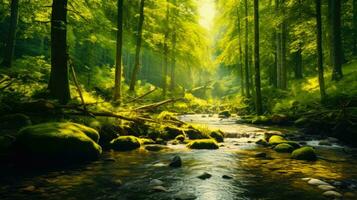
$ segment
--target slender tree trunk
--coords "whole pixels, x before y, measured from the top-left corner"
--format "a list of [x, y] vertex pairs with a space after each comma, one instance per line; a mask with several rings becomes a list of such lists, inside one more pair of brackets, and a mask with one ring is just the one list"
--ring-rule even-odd
[[323, 58], [322, 43], [322, 31], [321, 12], [321, 0], [316, 0], [316, 12], [317, 32], [317, 54], [318, 74], [320, 90], [321, 100], [322, 101], [324, 100], [326, 96], [324, 78]]
[[248, 24], [248, 2], [249, 1], [245, 0], [245, 80], [246, 92], [247, 97], [250, 97], [250, 88], [249, 71], [249, 55], [248, 32], [249, 31]]
[[[277, 86], [277, 88], [282, 88], [282, 84], [281, 77], [282, 79], [281, 70], [281, 33], [280, 24], [277, 26], [279, 27], [276, 31], [276, 61], [277, 59], [276, 66], [277, 64], [276, 68]], [[276, 17], [279, 17], [280, 13], [280, 2], [281, 1], [277, 0], [275, 2], [275, 9]]]
[[122, 71], [122, 56], [123, 36], [123, 0], [118, 0], [118, 8], [117, 33], [116, 55], [116, 60], [115, 77], [114, 96], [114, 101], [120, 101], [121, 99], [121, 91]]
[[51, 27], [51, 69], [49, 86], [48, 88], [51, 96], [59, 100], [60, 103], [65, 104], [70, 100], [70, 95], [68, 75], [68, 61], [67, 38], [67, 0], [53, 0], [52, 8]]
[[175, 88], [176, 83], [175, 82], [175, 78], [176, 62], [176, 54], [175, 56], [176, 50], [176, 33], [174, 32], [172, 36], [172, 50], [171, 54], [172, 58], [170, 59], [172, 59], [171, 72], [171, 76], [170, 81], [171, 79], [170, 87], [170, 91], [173, 92]]
[[302, 69], [302, 50], [300, 45], [299, 43], [299, 48], [297, 52], [295, 54], [295, 79], [301, 79], [303, 78]]
[[130, 87], [129, 90], [133, 92], [135, 89], [136, 80], [140, 67], [140, 56], [142, 41], [142, 35], [144, 19], [144, 12], [145, 0], [141, 0], [140, 3], [140, 14], [138, 26], [138, 31], [137, 36], [136, 47], [135, 62], [133, 70], [131, 77]]
[[245, 96], [244, 76], [243, 66], [242, 45], [242, 41], [241, 34], [242, 36], [241, 25], [241, 19], [239, 11], [239, 9], [237, 6], [237, 19], [238, 27], [237, 25], [238, 31], [238, 36], [239, 50], [238, 48], [239, 56], [238, 66], [240, 73], [241, 95], [244, 96]]
[[11, 67], [14, 54], [15, 45], [16, 39], [16, 34], [18, 19], [18, 5], [19, 0], [12, 0], [11, 3], [11, 9], [10, 22], [10, 26], [8, 32], [8, 37], [5, 46], [4, 58], [2, 64], [3, 65], [6, 67]]
[[259, 2], [258, 0], [254, 0], [254, 53], [255, 73], [255, 85], [256, 99], [255, 97], [256, 103], [256, 111], [258, 115], [261, 115], [263, 113], [262, 106], [261, 88], [260, 71], [260, 67], [259, 48]]
[[169, 7], [169, 0], [166, 0], [166, 13], [165, 28], [164, 45], [164, 68], [162, 76], [162, 80], [163, 98], [165, 98], [167, 93], [167, 81], [168, 71], [169, 49], [168, 45], [169, 33], [169, 16], [170, 12]]
[[342, 79], [343, 75], [342, 71], [343, 53], [341, 37], [341, 23], [340, 19], [341, 15], [341, 0], [329, 0], [329, 4], [330, 26], [330, 44], [331, 54], [332, 76], [332, 80], [338, 81], [338, 80]]
[[354, 42], [353, 51], [353, 55], [357, 56], [357, 0], [353, 0], [353, 33], [354, 37], [353, 38]]
[[282, 0], [281, 5], [282, 14], [283, 20], [281, 24], [281, 89], [287, 89], [287, 66], [286, 55], [286, 45], [287, 35], [285, 15], [285, 0]]

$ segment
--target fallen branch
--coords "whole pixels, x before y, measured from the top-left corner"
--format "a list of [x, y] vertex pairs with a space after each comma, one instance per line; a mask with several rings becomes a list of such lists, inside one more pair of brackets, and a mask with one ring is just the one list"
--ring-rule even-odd
[[155, 91], [157, 90], [156, 86], [155, 88], [144, 94], [131, 100], [125, 103], [131, 103], [143, 98], [144, 97], [145, 97], [149, 95]]
[[183, 99], [181, 98], [177, 98], [179, 99], [168, 99], [160, 102], [154, 103], [147, 105], [142, 106], [134, 109], [134, 111], [143, 110], [152, 110], [157, 108], [163, 105], [174, 102], [181, 100]]

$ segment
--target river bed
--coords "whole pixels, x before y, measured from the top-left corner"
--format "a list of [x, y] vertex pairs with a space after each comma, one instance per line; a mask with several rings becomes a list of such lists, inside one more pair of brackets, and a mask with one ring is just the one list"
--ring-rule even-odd
[[[313, 141], [309, 143], [315, 146], [318, 155], [328, 159], [320, 159], [315, 162], [298, 161], [290, 159], [290, 155], [277, 153], [270, 149], [257, 146], [254, 142], [261, 137], [269, 129], [286, 132], [293, 131], [289, 128], [269, 127], [259, 127], [243, 124], [237, 124], [235, 119], [221, 119], [216, 116], [200, 115], [186, 115], [180, 117], [181, 120], [213, 129], [220, 129], [226, 133], [228, 137], [218, 150], [189, 150], [183, 145], [169, 145], [169, 149], [158, 152], [151, 152], [141, 149], [129, 152], [104, 152], [102, 158], [98, 161], [86, 164], [63, 168], [41, 169], [36, 170], [32, 169], [24, 170], [27, 166], [22, 166], [22, 170], [5, 168], [0, 173], [0, 200], [32, 199], [78, 200], [85, 199], [133, 200], [148, 199], [158, 200], [175, 199], [222, 200], [258, 199], [275, 200], [328, 199], [322, 195], [323, 191], [315, 186], [309, 185], [303, 178], [316, 178], [337, 186], [336, 191], [344, 195], [344, 199], [357, 199], [357, 158], [346, 153], [345, 147], [337, 145], [325, 147], [319, 145]], [[171, 168], [167, 165], [176, 154], [182, 158], [183, 164], [181, 168]], [[160, 180], [165, 191], [159, 192], [153, 190], [152, 180]], [[210, 179], [202, 180], [196, 177], [206, 172], [212, 175]], [[269, 158], [260, 158], [253, 156], [258, 152], [266, 152]]]

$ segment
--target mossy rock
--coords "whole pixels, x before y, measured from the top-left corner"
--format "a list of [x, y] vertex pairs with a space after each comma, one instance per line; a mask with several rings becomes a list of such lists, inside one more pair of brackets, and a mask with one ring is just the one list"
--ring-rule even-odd
[[219, 131], [213, 131], [209, 133], [209, 136], [214, 139], [218, 142], [224, 142], [224, 139], [223, 132]]
[[103, 145], [104, 146], [108, 146], [111, 141], [119, 136], [122, 129], [121, 128], [121, 127], [109, 124], [105, 124], [101, 126], [99, 131], [100, 137], [99, 144]]
[[24, 127], [32, 125], [32, 123], [29, 117], [26, 115], [20, 113], [16, 113], [16, 114], [5, 115], [5, 116], [0, 117], [0, 128], [3, 129], [13, 129], [18, 130]]
[[141, 145], [155, 144], [156, 142], [154, 140], [147, 138], [140, 138], [139, 140]]
[[218, 114], [220, 118], [229, 118], [231, 115], [230, 111], [226, 110], [224, 111], [223, 111]]
[[139, 138], [138, 138], [134, 136], [119, 136], [119, 137], [111, 141], [110, 145], [113, 150], [122, 151], [128, 151], [136, 149], [140, 147], [141, 146]]
[[184, 130], [182, 128], [176, 127], [175, 127], [168, 126], [164, 128], [164, 134], [162, 136], [164, 139], [169, 140], [175, 139], [178, 135], [182, 135], [185, 134]]
[[253, 124], [269, 124], [271, 123], [271, 119], [270, 119], [266, 116], [257, 116], [253, 118], [251, 122]]
[[219, 147], [217, 143], [214, 139], [197, 139], [192, 141], [187, 144], [187, 147], [191, 149], [218, 149]]
[[182, 135], [179, 135], [174, 139], [182, 143], [183, 142], [184, 142], [186, 138], [185, 135], [181, 134]]
[[15, 144], [17, 152], [21, 155], [29, 158], [57, 160], [58, 159], [73, 159], [80, 160], [97, 159], [102, 151], [101, 147], [96, 143], [99, 139], [99, 135], [97, 131], [93, 129], [80, 124], [73, 123], [67, 122], [69, 123], [45, 123], [27, 127], [23, 129], [18, 133]]
[[313, 161], [317, 160], [317, 156], [315, 150], [311, 147], [301, 147], [301, 148], [294, 150], [291, 155], [293, 159], [302, 160]]
[[281, 136], [277, 135], [274, 135], [270, 137], [269, 140], [269, 144], [272, 145], [277, 145], [279, 144], [288, 142], [286, 139]]
[[185, 133], [188, 138], [192, 140], [199, 139], [204, 139], [208, 137], [206, 136], [204, 136], [204, 135], [201, 131], [196, 129], [192, 127], [187, 127], [189, 128], [185, 130]]
[[294, 149], [294, 147], [289, 144], [285, 143], [281, 143], [283, 144], [278, 144], [278, 145], [274, 147], [274, 149], [276, 152], [285, 153], [291, 153]]
[[256, 145], [269, 146], [269, 143], [263, 138], [261, 139], [260, 139], [254, 143], [258, 144]]

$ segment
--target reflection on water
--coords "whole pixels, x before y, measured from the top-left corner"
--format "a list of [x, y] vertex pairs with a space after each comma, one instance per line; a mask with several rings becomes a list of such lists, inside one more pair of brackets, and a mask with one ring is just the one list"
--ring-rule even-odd
[[[115, 152], [106, 152], [101, 160], [90, 164], [63, 169], [56, 169], [44, 171], [38, 171], [28, 170], [20, 172], [16, 170], [2, 170], [0, 180], [0, 196], [2, 200], [12, 199], [98, 199], [134, 200], [147, 199], [164, 200], [187, 196], [194, 196], [201, 200], [269, 199], [324, 199], [320, 190], [300, 179], [304, 177], [312, 177], [321, 179], [329, 182], [341, 180], [357, 180], [357, 160], [349, 158], [341, 149], [318, 149], [319, 154], [333, 160], [347, 159], [349, 162], [332, 162], [321, 160], [312, 163], [301, 161], [291, 160], [288, 155], [276, 153], [269, 149], [261, 148], [235, 138], [226, 140], [223, 147], [218, 150], [189, 150], [181, 146], [171, 146], [171, 149], [160, 152], [149, 152], [142, 150], [121, 153]], [[151, 179], [160, 179], [169, 192], [153, 192], [150, 183]], [[174, 155], [180, 155], [183, 161], [183, 168], [174, 169], [166, 166]], [[257, 152], [264, 152], [268, 153], [268, 159], [255, 158], [253, 155]], [[201, 180], [196, 177], [205, 172], [212, 174], [211, 179]], [[222, 179], [223, 174], [232, 177], [232, 179]], [[350, 190], [339, 189], [343, 193]], [[33, 185], [35, 189], [27, 189]]]

